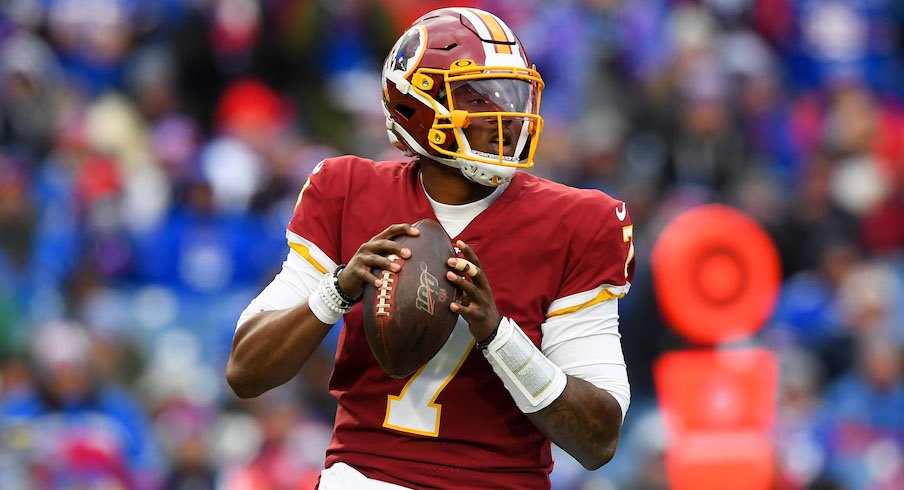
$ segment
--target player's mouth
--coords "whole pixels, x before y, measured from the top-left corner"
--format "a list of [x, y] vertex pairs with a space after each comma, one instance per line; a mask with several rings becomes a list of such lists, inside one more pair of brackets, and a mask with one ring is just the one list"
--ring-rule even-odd
[[490, 139], [490, 143], [493, 148], [502, 148], [508, 150], [511, 146], [513, 138], [509, 131], [503, 131], [503, 133], [494, 132]]

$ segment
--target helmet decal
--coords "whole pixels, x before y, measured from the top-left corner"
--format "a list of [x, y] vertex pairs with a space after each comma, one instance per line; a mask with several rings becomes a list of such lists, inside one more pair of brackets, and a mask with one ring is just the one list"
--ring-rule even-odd
[[426, 47], [426, 29], [421, 26], [415, 26], [407, 30], [396, 43], [386, 61], [386, 69], [394, 71], [400, 71], [404, 73], [403, 77], [408, 77], [423, 55]]

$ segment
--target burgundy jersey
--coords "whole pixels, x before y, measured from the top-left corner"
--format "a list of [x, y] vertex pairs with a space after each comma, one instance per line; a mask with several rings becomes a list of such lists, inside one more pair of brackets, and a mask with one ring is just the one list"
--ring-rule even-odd
[[[359, 304], [346, 317], [337, 348], [335, 369], [330, 380], [330, 392], [339, 401], [334, 432], [326, 457], [326, 467], [340, 461], [351, 465], [368, 477], [414, 488], [548, 488], [552, 461], [549, 441], [516, 406], [511, 397], [479, 350], [462, 319], [446, 346], [427, 366], [407, 379], [398, 380], [388, 377], [376, 362], [367, 344], [362, 323], [362, 308]], [[539, 348], [542, 322], [551, 314], [566, 314], [582, 307], [578, 305], [550, 313], [553, 301], [573, 295], [600, 290], [586, 305], [626, 293], [633, 273], [632, 227], [623, 203], [595, 190], [579, 190], [519, 172], [500, 196], [458, 235], [477, 255], [491, 284], [499, 313], [513, 319]], [[394, 223], [412, 223], [425, 218], [437, 220], [420, 181], [417, 162], [376, 162], [349, 156], [325, 160], [307, 181], [288, 229], [311, 243], [336, 263], [347, 263], [362, 244]]]

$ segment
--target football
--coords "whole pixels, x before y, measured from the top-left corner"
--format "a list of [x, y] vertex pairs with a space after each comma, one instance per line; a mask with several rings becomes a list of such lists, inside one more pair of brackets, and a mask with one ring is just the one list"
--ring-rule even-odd
[[442, 226], [433, 220], [425, 219], [412, 225], [421, 231], [418, 236], [401, 235], [393, 239], [411, 250], [411, 256], [407, 261], [391, 254], [390, 258], [402, 266], [398, 273], [374, 268], [374, 275], [382, 279], [382, 285], [379, 289], [372, 285], [365, 286], [363, 304], [363, 318], [366, 337], [374, 356], [388, 376], [396, 379], [408, 377], [433, 357], [445, 343], [451, 334], [459, 316], [449, 309], [451, 302], [461, 300], [462, 293], [446, 277], [448, 259], [454, 256], [454, 249]]

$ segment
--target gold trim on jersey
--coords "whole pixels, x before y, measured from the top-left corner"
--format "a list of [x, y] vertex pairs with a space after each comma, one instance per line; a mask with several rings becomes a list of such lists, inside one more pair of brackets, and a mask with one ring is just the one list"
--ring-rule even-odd
[[288, 242], [289, 246], [293, 250], [297, 253], [307, 261], [321, 273], [326, 274], [330, 271], [325, 267], [315, 260], [311, 254], [310, 249], [306, 246], [298, 243]]
[[[630, 284], [622, 286], [603, 285], [593, 290], [576, 294], [554, 301], [550, 306], [550, 312], [545, 316], [548, 318], [569, 314], [610, 299], [618, 299], [623, 297], [627, 294]], [[582, 302], [568, 306], [563, 306], [576, 301]], [[589, 297], [589, 299], [582, 301], [581, 300]]]

